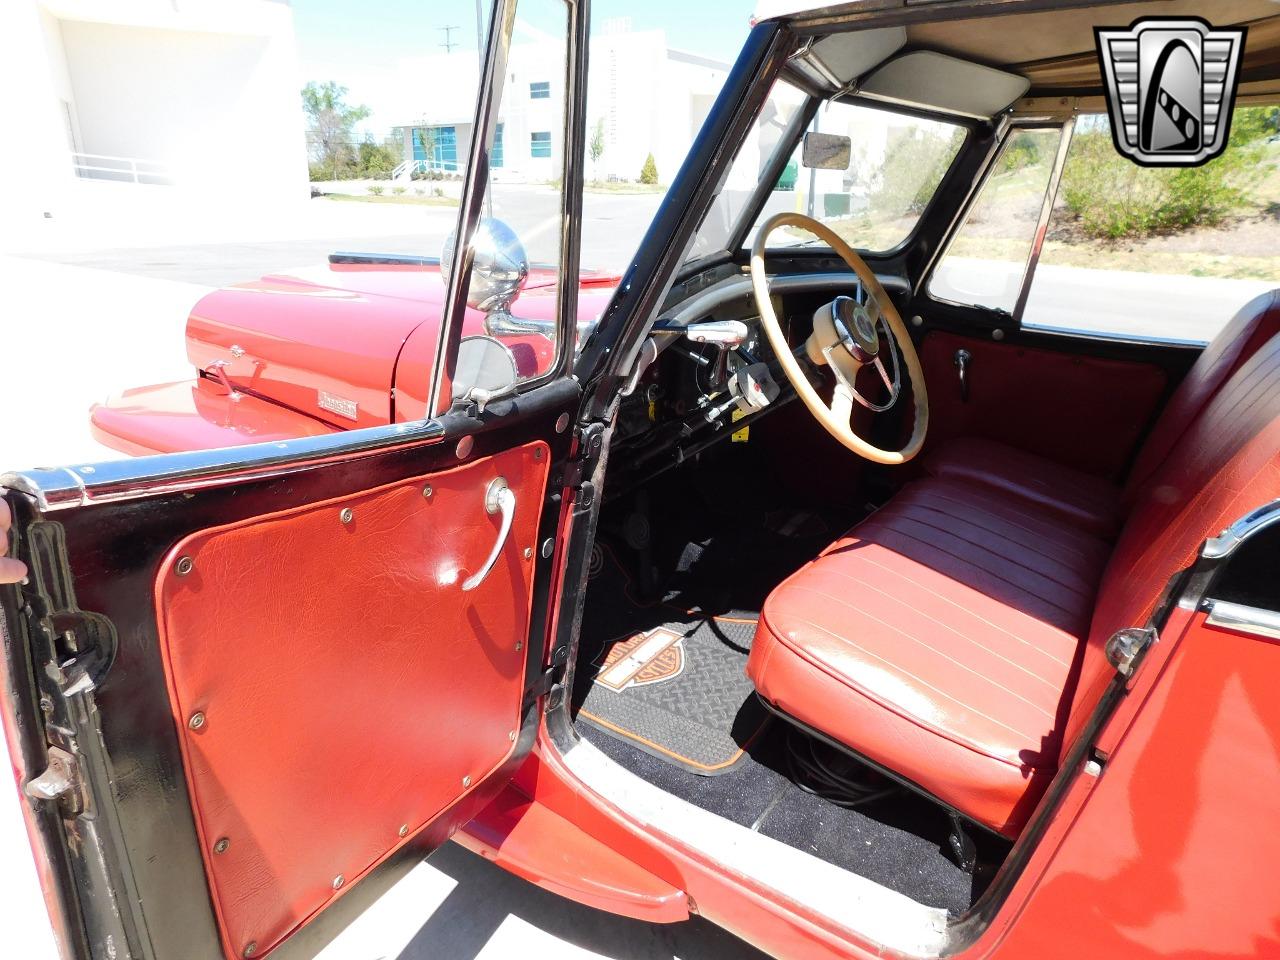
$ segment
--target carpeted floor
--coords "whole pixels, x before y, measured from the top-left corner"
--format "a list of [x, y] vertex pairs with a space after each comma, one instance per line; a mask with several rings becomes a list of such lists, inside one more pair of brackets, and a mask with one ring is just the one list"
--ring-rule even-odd
[[985, 864], [973, 875], [958, 868], [946, 852], [950, 824], [942, 808], [904, 789], [864, 808], [847, 809], [805, 792], [791, 780], [785, 758], [786, 726], [776, 720], [745, 750], [745, 758], [724, 776], [699, 777], [633, 747], [625, 741], [585, 724], [578, 724], [579, 733], [608, 756], [648, 782], [687, 801], [883, 885], [928, 906], [943, 908], [956, 915], [968, 910], [985, 887], [1005, 850], [994, 838], [978, 837]]

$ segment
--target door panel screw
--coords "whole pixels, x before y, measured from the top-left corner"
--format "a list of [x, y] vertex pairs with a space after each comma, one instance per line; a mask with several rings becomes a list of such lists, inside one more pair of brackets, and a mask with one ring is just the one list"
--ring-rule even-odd
[[215, 853], [220, 854], [225, 853], [229, 846], [230, 842], [228, 838], [224, 837], [217, 840], [213, 848]]
[[523, 649], [523, 642], [518, 640], [515, 644], [515, 650], [518, 652]]
[[352, 508], [343, 508], [340, 513], [340, 519], [343, 524], [350, 524], [354, 518], [354, 514]]
[[399, 827], [398, 832], [398, 836], [402, 838], [406, 837], [409, 829], [407, 824], [404, 824]]
[[425, 485], [422, 491], [422, 496], [427, 499], [430, 499], [433, 495], [433, 488], [429, 485]]
[[513, 731], [509, 731], [509, 740], [514, 742], [516, 738], [516, 733], [513, 729]]
[[340, 874], [333, 878], [332, 885], [333, 889], [336, 890], [340, 889], [344, 884], [345, 880], [343, 875]]
[[533, 452], [533, 457], [536, 462], [541, 462], [544, 458], [544, 450], [540, 447], [536, 447]]
[[531, 559], [532, 555], [532, 548], [526, 547], [523, 551], [523, 559], [527, 560]]
[[206, 722], [206, 715], [202, 712], [196, 712], [189, 718], [189, 728], [193, 730], [198, 730], [202, 729]]
[[258, 948], [256, 942], [250, 942], [245, 947], [243, 951], [243, 956], [246, 958], [250, 958], [256, 955]]
[[186, 576], [191, 572], [194, 566], [192, 558], [188, 556], [184, 556], [179, 558], [175, 566], [175, 571], [178, 576]]
[[464, 788], [470, 787], [471, 783], [471, 778], [469, 775], [462, 778], [462, 784]]

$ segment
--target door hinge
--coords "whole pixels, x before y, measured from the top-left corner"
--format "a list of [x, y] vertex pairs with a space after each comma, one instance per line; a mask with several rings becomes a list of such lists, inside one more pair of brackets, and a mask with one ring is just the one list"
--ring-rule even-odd
[[1158, 640], [1158, 632], [1153, 628], [1133, 628], [1118, 630], [1107, 642], [1105, 648], [1107, 659], [1121, 676], [1128, 678], [1135, 672], [1143, 654], [1149, 646]]
[[554, 689], [558, 687], [564, 673], [564, 667], [568, 659], [568, 649], [564, 646], [560, 646], [553, 651], [550, 665], [527, 685], [524, 700], [528, 704], [541, 697], [550, 695]]
[[559, 489], [576, 491], [578, 502], [587, 506], [594, 500], [594, 484], [588, 479], [593, 475], [604, 448], [604, 423], [593, 423], [579, 430], [574, 455], [565, 465], [562, 480], [557, 486]]

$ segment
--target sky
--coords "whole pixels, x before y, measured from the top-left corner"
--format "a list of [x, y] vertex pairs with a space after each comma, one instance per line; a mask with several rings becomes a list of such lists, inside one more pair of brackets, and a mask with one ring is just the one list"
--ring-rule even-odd
[[[457, 50], [476, 50], [476, 0], [380, 0], [376, 3], [354, 4], [349, 0], [292, 0], [302, 80], [335, 81], [349, 89], [348, 103], [369, 105], [373, 114], [358, 132], [381, 140], [398, 121], [406, 98], [403, 61], [443, 52], [447, 35]], [[613, 18], [628, 17], [633, 30], [664, 29], [669, 46], [732, 63], [747, 35], [756, 0], [592, 0], [592, 32], [598, 32]], [[446, 34], [445, 27], [457, 27]]]

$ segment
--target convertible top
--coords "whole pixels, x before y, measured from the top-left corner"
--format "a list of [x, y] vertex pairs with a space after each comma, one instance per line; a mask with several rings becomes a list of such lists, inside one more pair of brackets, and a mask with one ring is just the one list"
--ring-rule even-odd
[[[1141, 17], [1200, 16], [1205, 5], [1195, 0], [1144, 0], [1138, 2], [947, 20], [934, 19], [905, 26], [854, 31], [851, 18], [861, 11], [861, 3], [784, 13], [779, 4], [762, 4], [759, 13], [768, 11], [792, 22], [801, 33], [812, 32], [816, 39], [790, 65], [795, 79], [828, 95], [853, 86], [860, 94], [942, 113], [983, 118], [998, 114], [1023, 97], [1099, 97], [1103, 91], [1093, 32], [1095, 27], [1124, 26]], [[1249, 30], [1237, 100], [1244, 102], [1280, 96], [1280, 13], [1272, 0], [1221, 0], [1213, 5], [1214, 26], [1246, 25]]]

